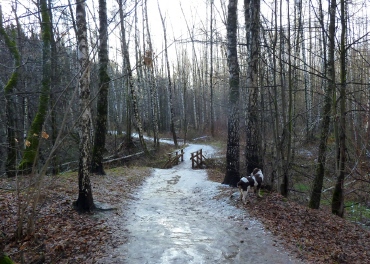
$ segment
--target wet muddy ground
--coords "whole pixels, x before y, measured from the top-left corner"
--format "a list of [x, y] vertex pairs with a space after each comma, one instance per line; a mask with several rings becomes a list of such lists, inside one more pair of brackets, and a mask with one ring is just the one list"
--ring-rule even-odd
[[152, 174], [137, 191], [135, 197], [121, 215], [112, 217], [109, 222], [116, 226], [118, 221], [120, 227], [116, 231], [115, 236], [122, 236], [121, 244], [115, 245], [108, 256], [98, 263], [148, 263], [152, 264], [199, 263], [272, 263], [277, 264], [302, 263], [286, 252], [277, 239], [268, 232], [264, 230], [262, 224], [255, 219], [250, 217], [246, 212], [233, 206], [228, 197], [219, 200], [213, 199], [222, 189], [229, 188], [231, 192], [236, 191], [227, 186], [208, 181], [206, 170], [191, 170], [190, 153], [201, 148], [206, 156], [213, 153], [213, 149], [209, 146], [191, 145], [185, 149], [185, 161], [170, 170], [155, 169]]

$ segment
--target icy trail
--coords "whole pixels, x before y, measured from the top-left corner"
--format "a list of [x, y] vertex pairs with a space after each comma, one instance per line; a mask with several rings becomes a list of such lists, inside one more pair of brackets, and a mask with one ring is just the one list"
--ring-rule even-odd
[[109, 259], [104, 263], [152, 264], [223, 263], [272, 263], [277, 264], [300, 263], [283, 250], [276, 239], [263, 229], [262, 224], [247, 215], [245, 211], [236, 208], [228, 203], [228, 199], [215, 200], [211, 198], [220, 193], [220, 188], [230, 188], [221, 184], [208, 181], [205, 170], [191, 170], [190, 153], [202, 148], [205, 156], [211, 155], [214, 151], [210, 146], [200, 145], [191, 145], [185, 149], [185, 161], [170, 170], [155, 169], [152, 174], [138, 191], [136, 197], [125, 213], [127, 217], [122, 228], [122, 234], [128, 235], [128, 242], [116, 248]]

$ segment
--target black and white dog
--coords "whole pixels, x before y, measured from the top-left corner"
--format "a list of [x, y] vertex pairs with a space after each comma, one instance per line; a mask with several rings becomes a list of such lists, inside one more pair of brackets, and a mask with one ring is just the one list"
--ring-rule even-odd
[[239, 189], [241, 196], [240, 196], [244, 204], [245, 204], [249, 189], [254, 186], [254, 190], [258, 197], [263, 197], [260, 195], [260, 191], [263, 180], [263, 174], [261, 169], [257, 168], [255, 168], [250, 176], [244, 177], [242, 177], [240, 181], [236, 184]]

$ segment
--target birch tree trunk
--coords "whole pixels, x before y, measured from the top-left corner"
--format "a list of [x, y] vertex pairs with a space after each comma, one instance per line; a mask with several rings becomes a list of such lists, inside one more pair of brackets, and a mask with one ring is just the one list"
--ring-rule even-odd
[[147, 10], [147, 0], [145, 0], [145, 17], [149, 49], [148, 51], [145, 51], [144, 59], [144, 63], [147, 68], [149, 80], [150, 102], [151, 108], [152, 122], [154, 138], [154, 145], [155, 149], [159, 149], [159, 136], [158, 113], [158, 101], [157, 88], [155, 83], [154, 70], [154, 56], [149, 27], [148, 17]]
[[5, 106], [7, 137], [7, 146], [6, 169], [6, 173], [8, 177], [14, 177], [16, 174], [16, 140], [17, 142], [16, 134], [15, 125], [16, 127], [14, 108], [15, 108], [13, 96], [13, 92], [17, 85], [18, 79], [18, 73], [21, 61], [21, 58], [17, 46], [16, 41], [11, 39], [6, 32], [3, 24], [2, 11], [0, 5], [0, 33], [3, 37], [6, 45], [12, 55], [14, 59], [14, 69], [12, 74], [4, 88], [5, 100]]
[[163, 30], [164, 36], [164, 40], [165, 50], [164, 48], [165, 54], [165, 58], [167, 67], [168, 81], [169, 100], [170, 108], [170, 129], [172, 133], [175, 146], [178, 147], [177, 137], [175, 128], [174, 119], [173, 97], [172, 91], [172, 87], [171, 74], [168, 56], [167, 43], [167, 38], [166, 31], [165, 22], [158, 4], [158, 7], [162, 23]]
[[318, 154], [318, 162], [316, 170], [316, 173], [312, 190], [309, 203], [309, 207], [314, 209], [318, 209], [320, 205], [323, 182], [325, 174], [326, 155], [327, 147], [327, 141], [329, 133], [330, 121], [331, 114], [332, 108], [332, 98], [333, 92], [336, 88], [335, 79], [335, 70], [334, 65], [335, 61], [335, 20], [336, 4], [336, 0], [331, 0], [329, 11], [329, 15], [330, 23], [329, 21], [328, 42], [328, 51], [327, 74], [327, 84], [324, 101], [323, 110], [323, 117], [321, 123], [321, 133]]
[[99, 33], [99, 50], [98, 54], [99, 60], [99, 90], [97, 100], [97, 115], [95, 129], [94, 141], [94, 145], [92, 155], [92, 172], [101, 175], [105, 175], [105, 173], [102, 162], [103, 160], [103, 154], [105, 150], [105, 146], [107, 127], [108, 96], [110, 78], [108, 74], [108, 64], [109, 60], [108, 53], [108, 30], [107, 11], [107, 7], [106, 0], [99, 0], [99, 20], [100, 24]]
[[229, 83], [228, 128], [227, 150], [226, 157], [226, 174], [223, 183], [235, 187], [240, 179], [239, 167], [240, 167], [239, 153], [240, 149], [240, 133], [239, 100], [239, 85], [240, 81], [239, 76], [239, 67], [237, 49], [237, 27], [238, 23], [237, 10], [238, 0], [229, 0], [227, 24], [227, 58], [229, 70]]
[[[130, 92], [131, 96], [131, 100], [130, 101], [132, 104], [134, 115], [136, 121], [137, 131], [138, 129], [140, 143], [143, 150], [146, 155], [149, 155], [149, 152], [147, 148], [146, 143], [143, 136], [143, 129], [141, 119], [139, 114], [138, 103], [136, 93], [134, 86], [131, 67], [129, 54], [126, 39], [124, 20], [123, 7], [122, 0], [118, 0], [120, 17], [121, 30], [122, 38], [121, 42], [122, 48], [122, 52], [125, 60], [125, 64], [126, 68], [125, 72], [127, 75], [128, 85]], [[126, 135], [129, 136], [130, 138], [130, 135]]]
[[79, 126], [79, 136], [80, 140], [79, 145], [79, 166], [78, 173], [79, 193], [78, 198], [75, 204], [78, 211], [86, 212], [94, 209], [93, 197], [90, 180], [91, 152], [91, 137], [90, 135], [92, 123], [91, 117], [90, 96], [90, 71], [89, 52], [87, 36], [87, 31], [86, 14], [85, 10], [87, 2], [76, 0], [76, 16], [78, 56], [78, 60], [80, 69], [79, 90], [79, 101], [81, 114]]

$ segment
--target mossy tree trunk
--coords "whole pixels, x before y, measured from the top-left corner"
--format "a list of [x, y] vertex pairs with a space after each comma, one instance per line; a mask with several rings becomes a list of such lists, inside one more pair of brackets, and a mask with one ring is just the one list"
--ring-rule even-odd
[[107, 127], [108, 95], [110, 78], [108, 74], [108, 64], [109, 60], [108, 53], [108, 30], [107, 11], [107, 7], [106, 0], [99, 0], [99, 19], [100, 23], [99, 34], [99, 44], [100, 42], [98, 57], [99, 55], [99, 89], [97, 101], [97, 115], [95, 128], [94, 143], [92, 158], [92, 172], [102, 175], [106, 175], [102, 163], [105, 146]]
[[240, 149], [240, 133], [239, 100], [239, 85], [240, 81], [239, 76], [239, 72], [240, 72], [237, 54], [237, 26], [238, 22], [237, 11], [238, 0], [230, 0], [228, 7], [227, 30], [227, 59], [229, 71], [229, 90], [228, 135], [227, 144], [226, 163], [226, 174], [223, 183], [236, 187], [237, 183], [240, 179], [239, 167], [240, 167], [239, 153]]
[[38, 153], [41, 135], [48, 107], [50, 94], [51, 72], [51, 22], [50, 18], [47, 4], [47, 0], [40, 0], [41, 22], [41, 27], [43, 47], [42, 52], [43, 53], [42, 70], [43, 74], [42, 79], [42, 85], [39, 100], [38, 110], [34, 118], [27, 136], [26, 141], [26, 147], [24, 151], [22, 160], [19, 166], [19, 169], [23, 170], [24, 173], [30, 173], [33, 166], [37, 161], [37, 153]]
[[[16, 142], [17, 140], [15, 126], [16, 124], [15, 119], [13, 94], [12, 94], [17, 85], [18, 79], [18, 73], [21, 61], [20, 55], [17, 46], [16, 41], [10, 38], [10, 37], [5, 30], [2, 19], [2, 11], [0, 5], [0, 35], [2, 35], [8, 48], [14, 59], [14, 70], [11, 76], [6, 84], [4, 88], [5, 100], [6, 123], [7, 131], [7, 146], [6, 169], [6, 173], [8, 177], [14, 177], [16, 174]], [[12, 30], [12, 34], [15, 35], [15, 30]]]

